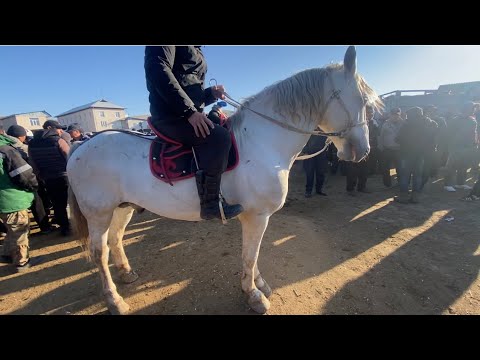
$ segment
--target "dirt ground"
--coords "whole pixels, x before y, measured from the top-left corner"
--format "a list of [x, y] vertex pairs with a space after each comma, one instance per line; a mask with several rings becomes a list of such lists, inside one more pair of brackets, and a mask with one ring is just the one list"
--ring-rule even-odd
[[[422, 204], [401, 205], [392, 201], [398, 188], [385, 189], [378, 174], [369, 179], [367, 185], [374, 192], [353, 197], [345, 193], [345, 176], [329, 176], [325, 187], [328, 197], [316, 196], [304, 199], [304, 176], [299, 162], [294, 167], [290, 177], [290, 191], [284, 208], [272, 217], [263, 240], [258, 266], [273, 290], [269, 314], [480, 314], [479, 245], [480, 201], [471, 203], [458, 201], [467, 192], [445, 193], [440, 178], [427, 186]], [[224, 226], [215, 221], [194, 223], [170, 220], [146, 212], [135, 216], [127, 229], [124, 243], [131, 265], [141, 275], [138, 281], [128, 285], [117, 284], [120, 293], [130, 305], [132, 314], [253, 314], [246, 303], [240, 285], [241, 263], [241, 224], [235, 220]], [[43, 256], [44, 262], [26, 273], [13, 274], [9, 265], [0, 264], [0, 314], [108, 314], [101, 295], [100, 281], [95, 267], [84, 259], [74, 238], [63, 238], [55, 233], [47, 236], [31, 236], [31, 256]], [[445, 221], [446, 216], [454, 216], [454, 221]]]

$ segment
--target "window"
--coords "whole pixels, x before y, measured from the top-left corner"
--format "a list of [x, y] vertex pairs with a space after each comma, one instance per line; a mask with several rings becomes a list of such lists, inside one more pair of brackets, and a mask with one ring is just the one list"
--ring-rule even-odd
[[116, 118], [120, 118], [120, 112], [115, 112], [115, 116]]
[[100, 117], [105, 117], [104, 111], [100, 111], [99, 113]]
[[40, 122], [38, 118], [30, 118], [30, 122], [31, 126], [40, 126]]
[[101, 121], [101, 125], [104, 127], [107, 127], [107, 121]]

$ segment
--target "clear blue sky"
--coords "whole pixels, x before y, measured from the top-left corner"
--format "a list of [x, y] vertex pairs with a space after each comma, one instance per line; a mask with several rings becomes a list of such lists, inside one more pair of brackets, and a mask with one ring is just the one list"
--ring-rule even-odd
[[[129, 115], [147, 114], [149, 110], [148, 95], [146, 90], [143, 64], [144, 46], [0, 46], [0, 115], [45, 110], [54, 116], [72, 108], [103, 98], [126, 107]], [[358, 70], [379, 94], [398, 89], [436, 89], [440, 84], [480, 80], [480, 46], [357, 46]], [[224, 84], [229, 94], [239, 100], [254, 94], [271, 84], [305, 68], [322, 67], [331, 62], [342, 62], [347, 46], [207, 46], [203, 48], [209, 68], [206, 79], [216, 78], [220, 84]]]

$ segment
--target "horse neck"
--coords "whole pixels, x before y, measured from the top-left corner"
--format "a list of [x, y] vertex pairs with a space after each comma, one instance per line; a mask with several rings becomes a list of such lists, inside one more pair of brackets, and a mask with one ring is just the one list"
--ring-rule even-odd
[[[245, 108], [240, 126], [234, 126], [234, 131], [237, 141], [240, 153], [259, 158], [273, 158], [276, 164], [288, 166], [290, 168], [295, 158], [305, 145], [308, 140], [309, 135], [299, 133], [289, 130], [262, 117]], [[284, 119], [277, 112], [276, 114], [269, 102], [256, 100], [248, 105], [249, 108], [261, 114], [282, 122], [286, 123], [299, 129], [310, 132], [314, 130], [315, 124], [306, 124], [303, 118], [299, 123], [305, 125], [302, 127]]]

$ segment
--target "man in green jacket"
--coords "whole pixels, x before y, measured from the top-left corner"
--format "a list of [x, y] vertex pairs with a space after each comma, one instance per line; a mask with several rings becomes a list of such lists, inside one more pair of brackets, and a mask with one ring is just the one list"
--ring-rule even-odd
[[3, 257], [7, 262], [11, 261], [19, 273], [31, 267], [31, 263], [29, 255], [29, 241], [28, 237], [29, 229], [29, 217], [28, 210], [32, 204], [34, 196], [33, 193], [38, 187], [38, 183], [31, 166], [23, 159], [18, 150], [13, 147], [14, 141], [4, 135], [0, 135], [0, 217], [8, 230], [3, 246]]

